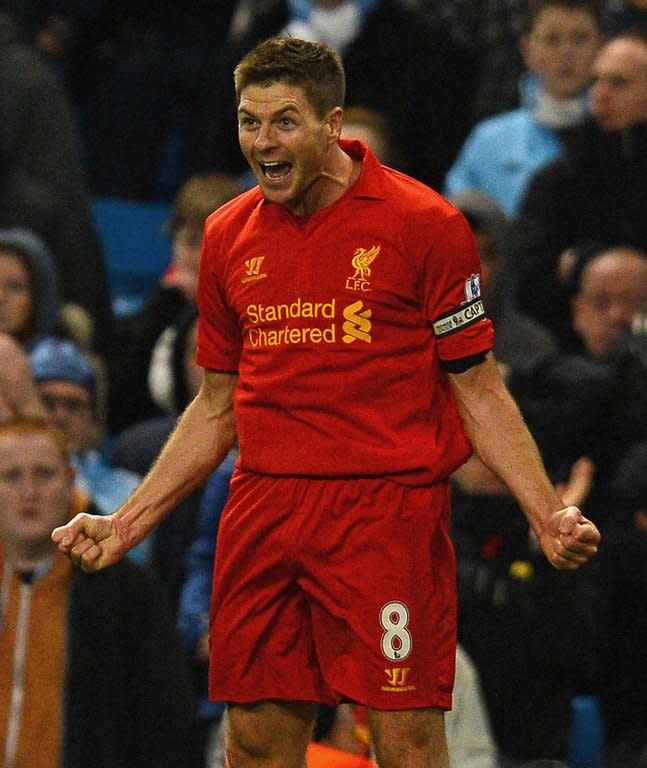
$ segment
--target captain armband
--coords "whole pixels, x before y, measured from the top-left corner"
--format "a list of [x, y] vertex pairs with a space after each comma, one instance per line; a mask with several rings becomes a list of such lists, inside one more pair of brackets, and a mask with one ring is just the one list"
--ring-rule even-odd
[[451, 334], [462, 330], [485, 318], [485, 309], [481, 298], [478, 297], [462, 305], [457, 309], [445, 314], [432, 323], [433, 330], [437, 338], [443, 338]]

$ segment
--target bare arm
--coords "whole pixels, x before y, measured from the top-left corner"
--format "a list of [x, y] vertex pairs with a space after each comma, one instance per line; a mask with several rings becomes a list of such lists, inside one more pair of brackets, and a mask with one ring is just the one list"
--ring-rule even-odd
[[236, 375], [205, 371], [199, 394], [183, 413], [176, 427], [153, 466], [133, 495], [110, 516], [95, 516], [81, 513], [66, 525], [56, 529], [51, 536], [61, 550], [86, 570], [96, 570], [108, 566], [120, 559], [126, 552], [145, 538], [147, 534], [222, 462], [235, 442], [235, 428], [233, 412], [233, 395], [237, 379]]
[[551, 564], [560, 569], [571, 569], [579, 566], [595, 553], [600, 536], [595, 526], [585, 518], [576, 506], [567, 507], [547, 476], [538, 448], [525, 423], [517, 406], [502, 380], [491, 352], [482, 364], [474, 366], [463, 373], [450, 375], [463, 423], [476, 452], [485, 465], [503, 480], [523, 510], [532, 529], [538, 537], [545, 554]]

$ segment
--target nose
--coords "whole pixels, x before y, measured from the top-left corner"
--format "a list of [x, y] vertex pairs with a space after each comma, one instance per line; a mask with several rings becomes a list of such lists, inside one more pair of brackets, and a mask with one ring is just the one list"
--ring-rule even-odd
[[256, 134], [254, 142], [257, 149], [262, 150], [267, 150], [273, 148], [276, 144], [275, 133], [271, 125], [265, 125], [261, 124]]
[[613, 302], [609, 308], [607, 317], [610, 324], [616, 328], [621, 329], [629, 329], [636, 311], [620, 302]]
[[22, 497], [27, 500], [33, 500], [37, 494], [37, 483], [34, 477], [29, 473], [25, 473], [22, 477], [20, 487]]

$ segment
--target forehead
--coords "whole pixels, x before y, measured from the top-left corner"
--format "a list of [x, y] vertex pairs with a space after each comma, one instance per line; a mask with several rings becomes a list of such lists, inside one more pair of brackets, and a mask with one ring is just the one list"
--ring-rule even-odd
[[62, 468], [66, 465], [58, 447], [50, 437], [41, 433], [29, 433], [25, 434], [15, 433], [0, 434], [0, 468], [18, 464], [25, 466], [32, 466], [38, 464], [58, 465]]
[[549, 29], [562, 28], [566, 29], [597, 28], [597, 22], [593, 15], [584, 8], [570, 8], [559, 6], [548, 6], [539, 11], [532, 23], [532, 32], [542, 32]]
[[635, 253], [628, 251], [610, 251], [594, 259], [584, 270], [582, 274], [582, 286], [588, 289], [603, 290], [610, 294], [622, 290], [629, 285], [641, 290], [647, 294], [647, 259]]
[[89, 398], [90, 394], [86, 388], [82, 385], [74, 382], [59, 380], [53, 380], [49, 381], [42, 381], [37, 384], [42, 392], [52, 395], [64, 397]]
[[300, 85], [288, 83], [284, 81], [274, 81], [268, 84], [250, 84], [241, 91], [238, 110], [255, 114], [272, 114], [289, 109], [294, 109], [302, 113], [314, 113], [314, 109], [304, 87]]
[[599, 54], [594, 64], [595, 71], [599, 74], [614, 74], [633, 79], [640, 78], [647, 80], [647, 45], [638, 40], [623, 38], [609, 42]]
[[23, 257], [14, 251], [0, 248], [0, 267], [6, 268], [8, 267], [13, 269], [17, 268], [26, 275], [29, 273]]

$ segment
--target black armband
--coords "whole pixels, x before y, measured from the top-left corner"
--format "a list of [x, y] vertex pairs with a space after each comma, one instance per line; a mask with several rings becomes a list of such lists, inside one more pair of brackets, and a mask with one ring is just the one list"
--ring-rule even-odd
[[484, 362], [487, 354], [487, 350], [486, 352], [481, 352], [467, 357], [454, 360], [441, 360], [441, 365], [448, 373], [457, 374], [462, 373], [475, 366]]

